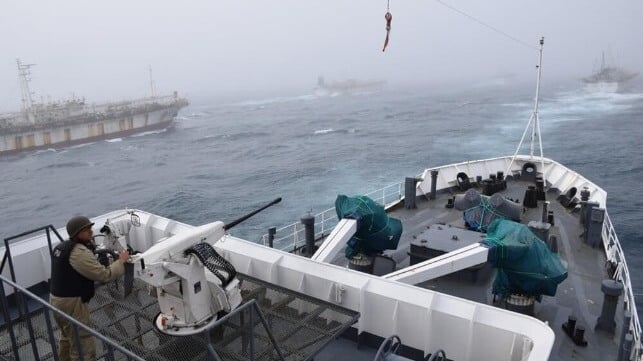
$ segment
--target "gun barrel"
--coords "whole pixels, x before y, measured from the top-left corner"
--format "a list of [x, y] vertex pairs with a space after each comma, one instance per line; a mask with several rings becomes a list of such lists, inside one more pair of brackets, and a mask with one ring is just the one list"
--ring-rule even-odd
[[267, 208], [280, 202], [283, 198], [279, 197], [260, 208], [241, 217], [225, 225], [224, 226], [224, 230], [227, 230], [233, 227], [251, 217]]

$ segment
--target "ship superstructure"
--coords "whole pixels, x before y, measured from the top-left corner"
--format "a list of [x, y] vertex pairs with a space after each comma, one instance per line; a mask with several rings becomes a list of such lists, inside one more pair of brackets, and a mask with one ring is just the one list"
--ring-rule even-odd
[[586, 84], [586, 89], [590, 91], [601, 92], [607, 92], [612, 93], [621, 90], [624, 83], [632, 79], [638, 75], [638, 73], [628, 71], [613, 65], [606, 65], [605, 56], [603, 52], [601, 59], [600, 67], [591, 75], [582, 79]]

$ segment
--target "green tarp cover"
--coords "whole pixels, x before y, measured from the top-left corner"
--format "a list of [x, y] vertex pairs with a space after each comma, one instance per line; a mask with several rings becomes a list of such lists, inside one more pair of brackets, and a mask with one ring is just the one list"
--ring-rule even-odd
[[381, 205], [366, 196], [360, 196], [350, 197], [343, 195], [338, 195], [334, 205], [339, 219], [349, 218], [357, 220], [357, 230], [355, 234], [347, 243], [345, 254], [348, 259], [359, 253], [370, 255], [376, 255], [387, 249], [396, 249], [402, 233], [402, 223], [397, 219], [389, 217]]
[[567, 272], [558, 255], [551, 252], [545, 243], [528, 229], [526, 225], [507, 220], [497, 219], [489, 225], [486, 239], [481, 242], [489, 247], [488, 261], [498, 270], [493, 286], [493, 293], [505, 297], [511, 294], [519, 294], [539, 297], [543, 295], [554, 296], [559, 283], [566, 279]]

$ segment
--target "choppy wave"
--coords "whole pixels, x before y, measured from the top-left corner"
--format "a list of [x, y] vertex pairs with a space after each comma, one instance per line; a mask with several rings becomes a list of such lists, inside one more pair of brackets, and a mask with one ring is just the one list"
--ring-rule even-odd
[[200, 137], [195, 141], [199, 142], [208, 141], [213, 139], [218, 140], [232, 141], [245, 140], [269, 136], [270, 133], [266, 132], [244, 131], [246, 132], [232, 133], [211, 134]]
[[234, 106], [240, 106], [244, 107], [251, 106], [260, 106], [264, 105], [273, 104], [283, 103], [296, 101], [309, 100], [313, 100], [318, 98], [318, 96], [311, 94], [300, 95], [283, 97], [274, 97], [262, 99], [257, 99], [247, 100], [231, 104]]
[[[308, 95], [247, 100], [234, 103], [191, 106], [181, 111], [180, 126], [171, 132], [78, 146], [81, 150], [41, 151], [32, 156], [2, 160], [0, 197], [7, 200], [0, 209], [0, 235], [9, 236], [45, 223], [62, 224], [71, 213], [81, 212], [95, 215], [126, 206], [144, 209], [191, 224], [233, 219], [265, 201], [281, 196], [282, 203], [242, 223], [237, 230], [256, 240], [268, 227], [285, 225], [310, 211], [314, 213], [330, 206], [338, 193], [353, 194], [372, 191], [421, 172], [424, 168], [461, 161], [463, 157], [483, 158], [513, 153], [533, 111], [533, 93], [531, 87], [520, 94], [513, 93], [450, 95], [433, 96], [431, 91], [393, 94], [379, 93], [368, 96], [324, 98]], [[609, 213], [625, 249], [643, 252], [643, 240], [634, 223], [643, 218], [640, 202], [632, 197], [637, 181], [643, 177], [643, 155], [637, 147], [643, 134], [643, 94], [585, 94], [579, 90], [545, 95], [539, 107], [545, 155], [573, 167], [608, 190]], [[632, 275], [643, 275], [643, 267], [632, 262]], [[42, 194], [48, 194], [46, 210], [40, 210]], [[33, 197], [17, 196], [27, 192]]]
[[630, 108], [638, 101], [643, 99], [643, 94], [635, 93], [590, 93], [579, 90], [578, 91], [566, 92], [561, 93], [549, 103], [551, 114], [555, 115], [560, 114], [577, 114], [582, 115], [594, 113], [599, 114], [621, 112]]
[[86, 162], [74, 161], [68, 161], [70, 162], [65, 162], [50, 164], [44, 166], [38, 169], [40, 170], [55, 169], [76, 168], [85, 167], [89, 165], [91, 165], [90, 164]]

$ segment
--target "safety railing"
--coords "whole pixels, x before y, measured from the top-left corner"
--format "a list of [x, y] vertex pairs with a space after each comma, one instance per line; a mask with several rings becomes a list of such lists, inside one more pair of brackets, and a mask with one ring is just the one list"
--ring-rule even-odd
[[[10, 280], [0, 276], [0, 304], [2, 308], [3, 324], [0, 328], [0, 335], [8, 334], [10, 341], [10, 349], [5, 349], [4, 341], [0, 353], [0, 358], [17, 361], [23, 360], [39, 360], [50, 359], [59, 360], [57, 349], [58, 344], [52, 319], [55, 314], [65, 319], [71, 323], [75, 344], [78, 348], [80, 360], [84, 360], [82, 342], [79, 343], [81, 330], [90, 334], [103, 343], [105, 354], [99, 356], [109, 360], [122, 359], [144, 361], [144, 359], [136, 355], [100, 333], [74, 319], [31, 292]], [[5, 292], [5, 285], [13, 290], [12, 298], [23, 300], [16, 303], [19, 309], [19, 316], [14, 319], [9, 312], [13, 307]], [[39, 310], [29, 312], [26, 307], [27, 300], [37, 304]], [[42, 327], [43, 317], [46, 330], [44, 334], [40, 331]]]
[[[144, 361], [144, 358], [102, 333], [74, 319], [16, 282], [14, 266], [11, 251], [11, 245], [32, 234], [44, 231], [48, 242], [50, 256], [52, 249], [52, 232], [62, 241], [62, 236], [50, 225], [31, 230], [5, 239], [5, 251], [0, 264], [0, 273], [8, 263], [12, 279], [10, 280], [0, 274], [0, 307], [2, 318], [0, 324], [0, 337], [3, 341], [0, 345], [0, 360], [40, 360], [51, 359], [58, 361], [58, 327], [53, 320], [54, 315], [58, 315], [71, 323], [75, 346], [81, 360], [84, 359], [82, 342], [79, 342], [81, 332], [85, 332], [96, 338], [103, 345], [101, 353], [97, 355], [97, 359], [114, 360], [129, 360]], [[218, 354], [213, 343], [218, 329], [233, 323], [232, 317], [238, 317], [243, 322], [235, 327], [245, 334], [243, 351], [252, 361], [258, 348], [254, 345], [256, 326], [260, 323], [263, 327], [263, 334], [268, 336], [273, 352], [272, 359], [284, 360], [284, 356], [256, 300], [251, 299], [203, 330], [200, 339], [205, 340], [206, 359], [220, 361], [226, 359]]]
[[52, 232], [57, 237], [59, 242], [63, 241], [62, 237], [52, 225], [45, 226], [30, 230], [4, 239], [4, 255], [0, 263], [0, 275], [3, 273], [5, 265], [8, 263], [12, 282], [16, 282], [16, 276], [11, 254], [11, 244], [12, 244], [24, 239], [24, 237], [32, 235], [36, 233], [44, 231], [48, 245], [48, 246], [50, 256], [53, 249], [52, 244]]
[[271, 359], [284, 360], [284, 356], [269, 326], [267, 321], [255, 299], [251, 299], [230, 313], [219, 319], [212, 327], [205, 331], [210, 337], [205, 337], [208, 341], [207, 346], [208, 352], [216, 361], [224, 361], [216, 351], [212, 342], [212, 335], [219, 325], [221, 325], [236, 317], [245, 313], [248, 317], [246, 324], [241, 326], [247, 328], [246, 332], [248, 336], [245, 340], [245, 346], [247, 355], [249, 360], [253, 360], [259, 355], [255, 355], [254, 336], [256, 323], [253, 318], [257, 316], [265, 331], [272, 345], [276, 355], [272, 355]]
[[605, 211], [605, 217], [603, 222], [602, 237], [604, 247], [608, 263], [612, 265], [616, 266], [613, 277], [617, 281], [621, 282], [624, 288], [624, 294], [625, 308], [631, 312], [631, 323], [628, 328], [632, 335], [633, 341], [632, 353], [635, 361], [643, 359], [641, 352], [641, 337], [642, 331], [640, 321], [638, 317], [635, 299], [635, 294], [633, 290], [629, 270], [625, 258], [625, 254], [619, 241], [612, 223], [608, 215], [607, 211]]
[[[298, 222], [276, 229], [275, 237], [272, 241], [272, 247], [288, 252], [291, 252], [300, 248], [305, 244], [304, 225]], [[387, 208], [397, 203], [403, 198], [404, 184], [402, 181], [365, 194], [367, 196]], [[329, 234], [338, 222], [335, 208], [330, 208], [314, 215], [315, 221], [314, 225], [315, 231], [315, 240], [321, 239]], [[264, 245], [269, 245], [269, 234], [262, 235], [262, 241]]]

